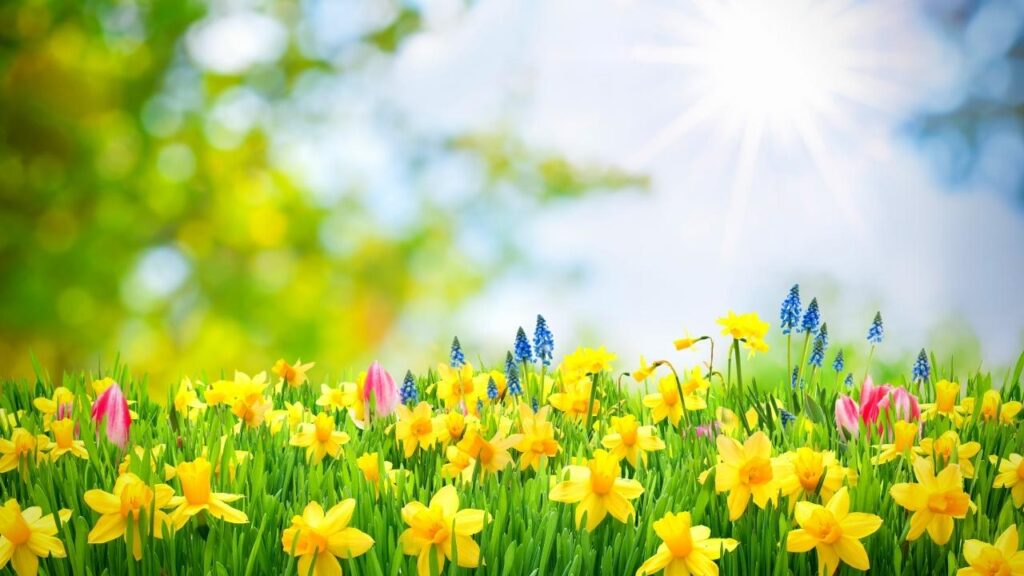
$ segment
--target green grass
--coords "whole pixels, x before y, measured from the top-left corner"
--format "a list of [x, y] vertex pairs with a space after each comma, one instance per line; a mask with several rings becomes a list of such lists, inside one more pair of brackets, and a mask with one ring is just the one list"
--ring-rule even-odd
[[[350, 525], [369, 534], [376, 542], [367, 554], [341, 563], [346, 574], [385, 575], [416, 574], [416, 558], [402, 554], [397, 540], [405, 527], [399, 511], [410, 500], [425, 502], [445, 483], [439, 472], [445, 460], [439, 447], [405, 461], [388, 421], [375, 420], [367, 431], [358, 430], [342, 412], [335, 417], [352, 438], [340, 459], [307, 465], [302, 448], [288, 446], [287, 426], [274, 435], [266, 425], [234, 433], [235, 418], [226, 407], [208, 409], [196, 423], [172, 423], [168, 400], [149, 398], [146, 384], [119, 367], [109, 374], [121, 383], [139, 415], [131, 430], [131, 445], [166, 445], [155, 474], [135, 458], [131, 469], [151, 482], [163, 482], [161, 466], [195, 458], [206, 445], [227, 470], [234, 450], [248, 450], [252, 457], [239, 465], [233, 477], [226, 473], [214, 478], [214, 490], [245, 495], [235, 505], [247, 513], [251, 522], [241, 526], [201, 516], [162, 541], [145, 535], [143, 560], [135, 562], [122, 538], [102, 545], [87, 545], [86, 536], [98, 517], [82, 500], [88, 488], [112, 489], [122, 455], [117, 447], [95, 437], [88, 413], [89, 383], [95, 375], [65, 375], [60, 383], [76, 392], [75, 416], [90, 455], [89, 461], [66, 456], [53, 463], [29, 463], [23, 470], [0, 474], [0, 494], [26, 506], [39, 505], [48, 513], [63, 507], [73, 510], [72, 520], [59, 529], [69, 558], [43, 560], [41, 570], [48, 574], [169, 574], [295, 574], [297, 563], [282, 547], [281, 533], [309, 501], [319, 501], [325, 509], [348, 497], [358, 505]], [[701, 486], [696, 477], [716, 462], [714, 441], [661, 423], [657, 427], [667, 449], [650, 455], [647, 466], [634, 471], [623, 461], [623, 475], [639, 479], [646, 491], [634, 504], [637, 515], [626, 525], [609, 517], [593, 532], [575, 528], [573, 506], [547, 500], [553, 477], [573, 457], [591, 455], [601, 436], [553, 413], [563, 451], [538, 473], [514, 469], [458, 486], [462, 508], [483, 508], [494, 517], [476, 538], [481, 545], [483, 566], [472, 570], [446, 565], [447, 574], [630, 575], [661, 544], [651, 525], [667, 512], [692, 511], [694, 523], [708, 525], [715, 537], [734, 537], [741, 545], [718, 562], [723, 574], [812, 575], [817, 571], [814, 555], [785, 552], [786, 533], [795, 525], [784, 498], [777, 508], [757, 509], [752, 503], [739, 521], [729, 522], [725, 494], [715, 494], [713, 477]], [[712, 421], [717, 406], [727, 406], [739, 414], [754, 405], [761, 415], [757, 428], [770, 436], [776, 454], [802, 446], [835, 451], [843, 464], [856, 470], [860, 479], [850, 490], [853, 510], [877, 514], [885, 521], [881, 529], [864, 540], [873, 572], [881, 574], [952, 574], [962, 563], [963, 540], [975, 538], [991, 542], [1008, 524], [1021, 522], [1021, 510], [1014, 509], [1009, 490], [991, 488], [995, 469], [987, 458], [1024, 450], [1024, 427], [968, 421], [959, 431], [963, 440], [979, 440], [983, 450], [975, 460], [977, 475], [964, 485], [977, 509], [957, 523], [952, 541], [941, 548], [926, 537], [907, 543], [908, 514], [887, 496], [892, 484], [914, 481], [910, 467], [898, 461], [875, 467], [869, 462], [874, 449], [862, 438], [845, 443], [835, 431], [831, 409], [838, 394], [850, 392], [823, 377], [805, 393], [792, 391], [782, 370], [774, 378], [727, 387], [714, 378], [706, 410], [686, 414], [690, 425]], [[630, 413], [646, 424], [651, 416], [641, 402], [645, 385], [619, 385], [616, 374], [602, 373], [597, 380], [602, 409], [595, 422], [605, 430], [612, 415]], [[41, 372], [34, 381], [2, 382], [0, 406], [9, 413], [24, 411], [19, 425], [38, 433], [43, 431], [42, 417], [32, 406], [32, 398], [52, 395], [53, 385]], [[959, 377], [968, 394], [977, 398], [997, 383], [1004, 400], [1021, 399], [1021, 362], [998, 383], [988, 374], [953, 374], [933, 362], [933, 377]], [[398, 488], [377, 497], [356, 466], [357, 456], [374, 451], [408, 473], [399, 477]], [[273, 399], [277, 409], [288, 399], [314, 408], [320, 385], [307, 385], [297, 390], [287, 389]], [[770, 399], [778, 398], [792, 413], [817, 422], [810, 432], [800, 425], [782, 426]], [[942, 420], [926, 422], [924, 435], [936, 436], [950, 425]], [[498, 426], [495, 409], [484, 408], [483, 425], [490, 433]], [[927, 402], [933, 394], [931, 382], [909, 388]], [[435, 376], [430, 372], [417, 381], [422, 398]], [[216, 448], [222, 434], [229, 437], [223, 453]], [[6, 438], [12, 432], [5, 421], [0, 427]], [[857, 573], [844, 565], [839, 574]], [[176, 479], [167, 482], [181, 493]]]

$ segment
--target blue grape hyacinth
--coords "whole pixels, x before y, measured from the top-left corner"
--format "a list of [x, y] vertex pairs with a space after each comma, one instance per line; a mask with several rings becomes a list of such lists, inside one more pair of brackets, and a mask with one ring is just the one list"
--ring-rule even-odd
[[847, 388], [851, 388], [855, 385], [854, 384], [853, 374], [849, 372], [844, 380], [844, 384]]
[[836, 354], [832, 366], [835, 372], [838, 373], [842, 372], [845, 366], [845, 361], [844, 354], [841, 348]]
[[817, 331], [821, 320], [819, 306], [817, 299], [813, 298], [804, 314], [801, 324], [800, 331], [815, 334]]
[[533, 345], [536, 358], [541, 361], [544, 366], [550, 366], [553, 356], [554, 343], [553, 336], [543, 316], [538, 314], [535, 328]]
[[522, 394], [522, 389], [518, 370], [511, 352], [507, 352], [505, 366], [505, 373], [508, 393], [514, 396], [518, 396]]
[[492, 402], [498, 399], [499, 393], [497, 385], [493, 377], [489, 377], [487, 387], [487, 396]]
[[450, 354], [450, 366], [453, 368], [461, 368], [465, 363], [465, 358], [459, 341], [457, 337], [455, 337], [452, 342]]
[[800, 317], [802, 311], [798, 284], [793, 285], [781, 306], [780, 313], [780, 324], [784, 335], [790, 334], [793, 329], [797, 327]]
[[784, 409], [780, 409], [779, 413], [781, 422], [784, 428], [796, 420], [795, 415], [788, 411]]
[[407, 371], [400, 390], [400, 399], [402, 403], [407, 405], [418, 403], [419, 394], [411, 371]]
[[884, 335], [884, 331], [882, 319], [880, 312], [877, 312], [867, 334], [867, 341], [873, 344], [879, 344], [882, 342]]
[[925, 350], [921, 349], [912, 369], [912, 379], [916, 382], [923, 382], [929, 380], [931, 369], [929, 360]]
[[522, 327], [519, 327], [516, 335], [514, 347], [515, 358], [517, 362], [532, 362], [533, 355], [530, 344]]
[[825, 355], [828, 345], [828, 335], [827, 324], [822, 324], [820, 330], [815, 338], [808, 363], [813, 366], [820, 368], [824, 361]]

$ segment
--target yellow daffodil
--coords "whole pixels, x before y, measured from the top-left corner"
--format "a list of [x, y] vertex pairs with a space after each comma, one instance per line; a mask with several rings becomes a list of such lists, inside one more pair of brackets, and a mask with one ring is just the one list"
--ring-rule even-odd
[[682, 387], [685, 403], [686, 410], [702, 410], [707, 407], [705, 397], [710, 386], [709, 381], [705, 379], [701, 368], [695, 366], [689, 373], [686, 380], [682, 383]]
[[5, 408], [0, 408], [0, 430], [6, 431], [18, 427], [19, 423], [19, 419], [23, 416], [24, 411], [20, 410], [13, 412], [8, 412]]
[[563, 380], [567, 380], [564, 376], [569, 375], [569, 381], [589, 374], [594, 374], [604, 371], [610, 371], [612, 367], [611, 362], [617, 358], [615, 354], [608, 352], [603, 346], [597, 349], [585, 347], [580, 347], [564, 358], [560, 367], [563, 374]]
[[[216, 461], [212, 463], [214, 464], [213, 475], [220, 478], [222, 469], [222, 464], [226, 459], [228, 466], [229, 479], [233, 481], [236, 476], [237, 469], [251, 457], [250, 452], [241, 450], [232, 450], [229, 452], [226, 448], [228, 438], [226, 435], [220, 437], [216, 451]], [[177, 468], [165, 466], [165, 479], [169, 480], [173, 478], [177, 475]], [[200, 452], [200, 455], [203, 459], [210, 460], [212, 451], [210, 446], [203, 446]]]
[[639, 426], [636, 419], [632, 414], [620, 417], [612, 416], [611, 423], [613, 432], [606, 435], [602, 440], [602, 446], [608, 450], [611, 454], [620, 460], [624, 458], [635, 468], [639, 461], [646, 464], [647, 453], [664, 449], [666, 444], [658, 437], [654, 426]]
[[633, 371], [631, 375], [634, 380], [639, 383], [644, 381], [650, 376], [654, 369], [653, 367], [648, 364], [644, 356], [641, 354], [639, 361], [639, 368]]
[[211, 464], [202, 456], [193, 461], [180, 463], [176, 468], [176, 475], [180, 482], [183, 496], [173, 496], [167, 506], [178, 507], [170, 514], [175, 526], [179, 530], [191, 517], [205, 510], [209, 515], [227, 522], [239, 524], [248, 522], [248, 517], [244, 512], [228, 505], [228, 503], [241, 499], [242, 495], [225, 493], [211, 492]]
[[101, 395], [109, 388], [117, 382], [111, 377], [108, 376], [101, 379], [92, 381], [90, 385], [94, 392], [97, 397]]
[[410, 458], [419, 449], [427, 450], [436, 442], [436, 438], [430, 405], [425, 402], [421, 402], [411, 410], [403, 404], [397, 406], [398, 421], [395, 427], [397, 441], [402, 444], [405, 457]]
[[1009, 488], [1015, 506], [1018, 508], [1024, 507], [1024, 457], [1019, 454], [1011, 454], [1007, 459], [998, 459], [998, 471], [993, 483], [993, 487], [998, 488]]
[[213, 407], [228, 404], [230, 404], [235, 396], [234, 386], [234, 382], [229, 380], [217, 380], [205, 388], [204, 395], [205, 404], [209, 407]]
[[126, 543], [129, 539], [128, 528], [130, 523], [133, 531], [132, 536], [133, 555], [137, 561], [142, 558], [142, 536], [139, 523], [140, 514], [143, 510], [152, 523], [149, 534], [156, 538], [162, 538], [165, 530], [171, 531], [168, 515], [161, 509], [167, 507], [174, 494], [173, 488], [165, 484], [157, 484], [151, 488], [137, 476], [131, 473], [121, 474], [115, 483], [112, 494], [95, 488], [84, 493], [84, 499], [90, 508], [102, 515], [88, 534], [88, 543], [93, 544], [105, 543], [124, 535]]
[[549, 410], [547, 406], [541, 408], [535, 413], [524, 404], [520, 404], [519, 409], [522, 434], [520, 442], [514, 447], [521, 453], [520, 462], [520, 468], [524, 470], [528, 467], [538, 471], [543, 457], [552, 458], [561, 450], [559, 444], [555, 438], [555, 430], [553, 424], [547, 421]]
[[483, 529], [484, 524], [491, 516], [484, 511], [477, 509], [459, 509], [459, 498], [454, 486], [445, 486], [438, 491], [427, 506], [417, 501], [406, 504], [401, 511], [402, 519], [408, 527], [400, 536], [399, 542], [404, 554], [417, 556], [417, 572], [419, 576], [431, 576], [431, 554], [436, 557], [435, 570], [440, 574], [446, 562], [456, 556], [458, 567], [473, 568], [480, 566], [480, 547], [471, 537]]
[[490, 440], [484, 439], [479, 430], [474, 430], [467, 434], [458, 444], [458, 448], [474, 459], [482, 474], [496, 473], [505, 469], [513, 459], [508, 450], [521, 442], [523, 438], [523, 434], [514, 434], [507, 437], [504, 431], [499, 429]]
[[195, 421], [207, 406], [203, 402], [199, 400], [198, 394], [190, 378], [186, 377], [181, 380], [173, 400], [173, 404], [176, 412], [183, 415], [187, 419], [191, 421]]
[[901, 420], [896, 420], [893, 424], [893, 443], [879, 445], [880, 453], [876, 456], [872, 458], [871, 462], [876, 465], [886, 463], [901, 457], [909, 457], [912, 461], [914, 457], [915, 445], [919, 429], [919, 424], [915, 422], [909, 422]]
[[272, 368], [272, 372], [278, 376], [282, 382], [293, 388], [297, 388], [308, 382], [307, 371], [314, 367], [315, 363], [309, 363], [303, 364], [300, 358], [294, 364], [290, 364], [283, 359], [278, 359]]
[[355, 507], [355, 499], [346, 499], [325, 512], [318, 502], [307, 503], [302, 515], [293, 516], [290, 527], [284, 530], [282, 537], [282, 545], [285, 552], [298, 558], [298, 574], [320, 576], [342, 576], [342, 568], [337, 558], [348, 559], [363, 555], [373, 546], [374, 541], [370, 536], [359, 530], [349, 526]]
[[267, 413], [267, 420], [270, 426], [271, 432], [274, 435], [287, 425], [287, 429], [291, 431], [297, 431], [300, 425], [309, 421], [311, 413], [305, 409], [301, 402], [296, 402], [292, 403], [286, 402], [284, 410], [272, 410]]
[[700, 338], [695, 338], [690, 335], [689, 331], [685, 331], [684, 337], [674, 340], [673, 343], [674, 346], [677, 351], [682, 351], [686, 350], [690, 348], [700, 340]]
[[586, 516], [586, 530], [592, 531], [610, 514], [624, 524], [635, 511], [630, 501], [643, 494], [644, 488], [638, 481], [619, 477], [620, 467], [619, 460], [604, 450], [595, 450], [593, 458], [588, 461], [586, 466], [578, 465], [571, 465], [564, 468], [562, 476], [568, 475], [568, 479], [562, 481], [553, 487], [549, 494], [549, 499], [556, 502], [571, 503], [578, 503], [575, 514], [576, 525], [580, 526]]
[[963, 476], [958, 465], [952, 464], [943, 469], [938, 475], [934, 474], [932, 462], [923, 458], [915, 460], [913, 467], [918, 483], [902, 483], [894, 485], [889, 492], [896, 503], [913, 513], [910, 520], [910, 529], [906, 539], [913, 541], [920, 537], [926, 529], [934, 542], [941, 546], [948, 542], [953, 532], [954, 520], [964, 518], [970, 506], [970, 498], [963, 490]]
[[51, 420], [57, 416], [58, 412], [62, 406], [66, 407], [72, 405], [74, 401], [74, 393], [66, 387], [62, 386], [55, 388], [51, 398], [40, 397], [33, 400], [33, 405], [43, 416], [43, 420], [44, 428], [48, 426]]
[[717, 323], [722, 326], [722, 335], [728, 335], [737, 340], [742, 340], [751, 352], [766, 352], [768, 348], [764, 340], [769, 327], [768, 323], [761, 321], [757, 313], [737, 314], [730, 310], [727, 316], [718, 319]]
[[983, 396], [981, 409], [975, 415], [975, 399], [971, 397], [964, 399], [962, 405], [966, 413], [973, 414], [978, 418], [986, 422], [996, 422], [1007, 425], [1013, 424], [1022, 409], [1022, 403], [1018, 401], [1011, 401], [1003, 402], [1000, 393], [995, 390], [987, 390]]
[[380, 472], [384, 471], [384, 476], [388, 481], [386, 486], [395, 487], [398, 471], [393, 470], [393, 466], [391, 462], [385, 461], [381, 462], [378, 452], [372, 452], [370, 453], [365, 453], [357, 458], [356, 464], [363, 475], [364, 479], [375, 487], [375, 493], [379, 494], [382, 485]]
[[686, 512], [675, 514], [668, 512], [665, 516], [653, 523], [654, 530], [662, 541], [654, 555], [646, 560], [636, 572], [636, 576], [652, 575], [662, 571], [667, 575], [718, 576], [718, 568], [714, 561], [720, 558], [723, 550], [732, 551], [738, 546], [738, 542], [730, 538], [710, 538], [710, 528], [701, 525], [693, 526], [690, 513]]
[[790, 498], [790, 506], [795, 505], [797, 501], [810, 499], [816, 493], [820, 494], [822, 502], [829, 502], [833, 496], [843, 485], [845, 480], [854, 486], [857, 476], [850, 470], [842, 466], [831, 451], [819, 452], [807, 447], [801, 447], [796, 450], [782, 454], [778, 459], [779, 488], [782, 495]]
[[496, 370], [490, 370], [492, 371], [482, 372], [474, 376], [474, 389], [483, 391], [480, 398], [485, 402], [490, 402], [486, 392], [488, 387], [489, 381], [494, 380], [498, 393], [498, 399], [503, 398], [507, 388], [507, 381], [503, 372]]
[[[591, 392], [592, 384], [590, 378], [585, 376], [576, 380], [570, 381], [563, 381], [563, 391], [552, 394], [548, 397], [549, 403], [567, 417], [577, 421], [586, 420], [588, 405], [591, 405]], [[591, 415], [597, 415], [600, 410], [600, 400], [595, 397], [591, 407]]]
[[263, 395], [267, 385], [265, 372], [261, 372], [252, 378], [242, 372], [235, 372], [234, 388], [235, 396], [232, 405], [232, 413], [250, 428], [259, 426], [263, 423], [266, 412], [272, 408], [272, 401]]
[[963, 422], [964, 408], [956, 404], [960, 391], [960, 384], [943, 379], [936, 383], [935, 388], [937, 402], [921, 405], [921, 418], [926, 421], [938, 417], [944, 417], [950, 419], [958, 428]]
[[460, 478], [464, 481], [470, 481], [475, 467], [475, 459], [455, 445], [449, 445], [446, 450], [445, 454], [447, 461], [442, 467], [441, 472], [443, 477], [453, 479]]
[[771, 455], [772, 448], [770, 440], [763, 432], [756, 432], [742, 444], [730, 437], [720, 434], [716, 440], [720, 461], [716, 466], [715, 489], [718, 493], [728, 492], [729, 520], [736, 520], [742, 516], [751, 498], [758, 507], [763, 509], [769, 501], [776, 503], [779, 491], [777, 463], [773, 462]]
[[54, 442], [48, 455], [51, 460], [55, 461], [60, 457], [66, 454], [70, 454], [83, 459], [88, 459], [89, 455], [82, 440], [78, 440], [74, 438], [75, 426], [74, 420], [69, 419], [63, 419], [52, 422], [50, 427], [51, 431], [54, 435]]
[[[38, 572], [39, 557], [66, 558], [66, 552], [63, 544], [56, 536], [58, 531], [53, 513], [43, 516], [41, 507], [30, 507], [22, 510], [17, 501], [11, 498], [0, 509], [0, 571], [9, 563], [17, 576], [35, 576]], [[62, 523], [66, 523], [71, 517], [71, 510], [63, 509], [57, 512]]]
[[44, 435], [34, 435], [24, 428], [15, 428], [10, 439], [0, 439], [0, 473], [6, 472], [17, 469], [23, 463], [34, 457], [38, 461], [44, 457], [44, 452], [50, 447], [50, 439]]
[[444, 446], [462, 439], [468, 427], [474, 427], [479, 425], [479, 419], [471, 415], [464, 415], [460, 412], [453, 410], [437, 416], [434, 419], [434, 428], [437, 440], [440, 443]]
[[350, 437], [346, 432], [337, 430], [334, 418], [326, 413], [321, 412], [316, 417], [313, 423], [300, 424], [298, 432], [289, 439], [289, 445], [306, 448], [306, 459], [313, 463], [320, 463], [328, 454], [333, 458], [338, 458], [342, 451], [342, 447], [350, 441]]
[[315, 402], [316, 405], [334, 411], [339, 411], [346, 408], [346, 395], [343, 384], [337, 387], [332, 387], [326, 384], [321, 384], [321, 394]]
[[819, 575], [832, 576], [843, 562], [858, 570], [868, 570], [870, 566], [867, 552], [860, 540], [877, 531], [883, 523], [882, 519], [877, 515], [849, 511], [850, 501], [847, 488], [843, 486], [825, 506], [803, 501], [797, 503], [794, 516], [800, 528], [792, 530], [787, 535], [786, 548], [788, 552], [797, 553], [807, 552], [814, 548], [817, 553]]
[[[670, 374], [660, 378], [658, 386], [659, 392], [644, 396], [643, 405], [651, 410], [651, 417], [656, 424], [667, 418], [672, 426], [677, 427], [682, 417], [684, 406], [679, 396], [679, 389], [674, 375]], [[701, 403], [704, 399], [699, 399]]]
[[1017, 528], [1016, 524], [1011, 524], [997, 539], [993, 545], [979, 540], [967, 540], [964, 544], [963, 549], [964, 557], [970, 567], [958, 569], [957, 576], [1024, 576], [1024, 551], [1018, 550], [1019, 544]]
[[473, 414], [477, 414], [477, 401], [486, 397], [486, 379], [482, 385], [477, 385], [472, 364], [466, 363], [457, 369], [444, 364], [439, 364], [438, 369], [440, 379], [436, 386], [437, 396], [444, 404], [448, 410], [460, 410]]
[[962, 443], [956, 431], [950, 430], [940, 435], [937, 439], [927, 438], [922, 439], [919, 447], [915, 449], [918, 455], [929, 460], [934, 456], [938, 457], [936, 468], [941, 468], [953, 461], [953, 455], [956, 454], [957, 462], [964, 477], [969, 479], [974, 477], [975, 470], [971, 460], [981, 451], [981, 444], [974, 441]]

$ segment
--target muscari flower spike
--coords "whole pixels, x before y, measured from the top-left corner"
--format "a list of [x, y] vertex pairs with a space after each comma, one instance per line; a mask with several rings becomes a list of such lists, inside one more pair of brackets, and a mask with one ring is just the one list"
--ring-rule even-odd
[[930, 365], [928, 357], [924, 349], [921, 349], [912, 369], [912, 377], [915, 382], [920, 382], [927, 381], [930, 377]]
[[408, 405], [418, 403], [419, 394], [411, 371], [407, 371], [400, 391], [401, 403]]
[[520, 363], [525, 362], [532, 362], [533, 355], [530, 344], [522, 327], [519, 327], [515, 338], [514, 351], [516, 361]]
[[852, 388], [854, 384], [853, 375], [852, 373], [848, 373], [845, 379], [844, 380], [844, 385], [849, 388]]
[[867, 334], [867, 341], [873, 344], [879, 344], [882, 342], [884, 335], [884, 331], [882, 319], [880, 312], [877, 312]]
[[800, 331], [813, 334], [817, 332], [820, 321], [820, 312], [818, 303], [816, 298], [813, 298], [804, 314], [801, 325]]
[[845, 365], [845, 361], [844, 354], [841, 348], [836, 354], [832, 366], [835, 372], [838, 373], [843, 371]]
[[799, 285], [795, 284], [790, 290], [788, 295], [782, 303], [780, 313], [780, 322], [783, 334], [788, 335], [797, 325], [799, 321], [802, 308], [799, 293]]
[[498, 389], [493, 377], [489, 377], [487, 387], [487, 396], [489, 400], [494, 401], [498, 399], [499, 393]]
[[507, 388], [509, 393], [514, 396], [518, 396], [522, 394], [522, 389], [518, 370], [511, 352], [507, 352], [505, 366], [505, 373], [507, 384]]
[[554, 345], [553, 336], [543, 316], [538, 314], [534, 334], [533, 346], [536, 358], [540, 360], [544, 366], [550, 366], [553, 355], [553, 351]]
[[465, 363], [465, 358], [459, 341], [457, 337], [455, 337], [452, 342], [450, 354], [450, 366], [453, 368], [461, 368]]
[[788, 411], [784, 409], [780, 409], [780, 417], [782, 425], [785, 427], [796, 419], [795, 415]]
[[791, 375], [791, 388], [796, 388], [797, 386], [797, 382], [799, 371], [799, 367], [794, 367], [794, 368]]
[[534, 413], [538, 412], [539, 408], [539, 403], [536, 397], [532, 401], [532, 409]]
[[822, 324], [819, 332], [815, 338], [809, 360], [809, 364], [819, 368], [822, 366], [828, 344], [828, 337], [827, 324]]

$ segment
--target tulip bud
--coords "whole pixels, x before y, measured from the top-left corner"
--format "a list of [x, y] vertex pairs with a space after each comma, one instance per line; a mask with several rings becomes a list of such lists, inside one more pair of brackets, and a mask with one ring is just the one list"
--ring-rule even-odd
[[858, 406], [850, 396], [846, 395], [840, 395], [835, 404], [835, 416], [837, 428], [841, 431], [847, 431], [852, 436], [856, 436], [859, 432], [859, 425], [860, 415]]
[[375, 360], [368, 369], [364, 385], [364, 401], [369, 403], [372, 394], [376, 409], [376, 416], [387, 416], [394, 412], [399, 402], [399, 393], [392, 376]]
[[119, 385], [114, 383], [99, 396], [93, 404], [91, 414], [97, 428], [97, 435], [101, 425], [105, 426], [105, 432], [108, 440], [123, 449], [127, 443], [131, 422], [127, 401]]

